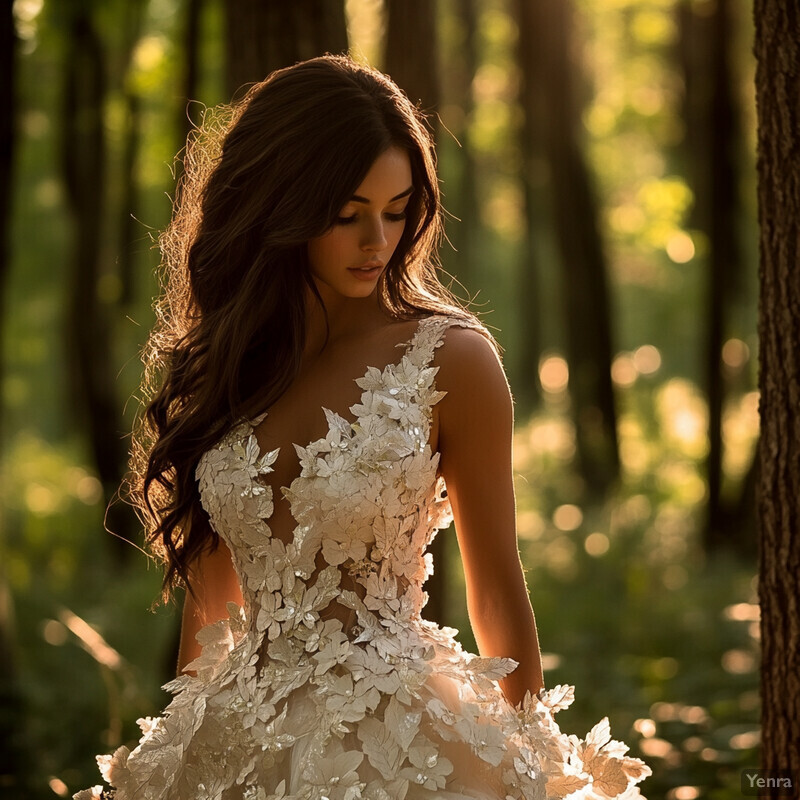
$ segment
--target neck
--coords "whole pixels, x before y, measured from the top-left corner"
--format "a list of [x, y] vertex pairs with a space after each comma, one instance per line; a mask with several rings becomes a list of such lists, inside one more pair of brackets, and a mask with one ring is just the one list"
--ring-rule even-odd
[[322, 302], [307, 288], [306, 292], [305, 353], [310, 355], [319, 353], [328, 343], [332, 343], [339, 339], [357, 335], [371, 329], [378, 321], [386, 318], [386, 313], [379, 303], [377, 290], [365, 298], [346, 298], [333, 292], [325, 286], [317, 284]]

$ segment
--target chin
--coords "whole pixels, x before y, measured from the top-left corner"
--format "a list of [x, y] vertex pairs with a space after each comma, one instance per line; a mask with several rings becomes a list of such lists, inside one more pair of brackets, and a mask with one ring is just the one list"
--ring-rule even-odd
[[354, 299], [367, 299], [375, 296], [377, 289], [377, 282], [371, 286], [365, 286], [347, 293], [345, 296]]
[[344, 299], [358, 300], [374, 297], [384, 273], [369, 281], [358, 280], [354, 278], [348, 281], [327, 282], [319, 278], [315, 280], [318, 289], [324, 301], [329, 299], [333, 301]]

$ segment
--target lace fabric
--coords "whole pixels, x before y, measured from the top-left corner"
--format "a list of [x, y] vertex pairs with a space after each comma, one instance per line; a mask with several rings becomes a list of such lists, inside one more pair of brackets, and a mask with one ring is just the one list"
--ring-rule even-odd
[[[363, 391], [351, 422], [326, 409], [328, 432], [322, 439], [296, 448], [302, 472], [283, 492], [297, 527], [285, 541], [272, 535], [273, 491], [266, 479], [280, 452], [261, 453], [253, 430], [263, 418], [239, 421], [200, 461], [197, 471], [201, 500], [213, 526], [230, 549], [242, 591], [244, 605], [229, 604], [229, 618], [205, 627], [198, 634], [202, 655], [189, 665], [196, 676], [183, 675], [164, 686], [176, 695], [161, 717], [139, 720], [143, 735], [134, 750], [123, 747], [97, 761], [117, 800], [420, 800], [426, 799], [535, 800], [553, 797], [594, 798], [641, 796], [635, 784], [651, 773], [643, 761], [625, 756], [628, 747], [611, 739], [606, 718], [582, 740], [562, 733], [552, 715], [572, 702], [573, 687], [560, 686], [511, 706], [497, 682], [518, 665], [510, 658], [483, 658], [463, 650], [453, 629], [425, 621], [420, 614], [428, 598], [422, 587], [434, 568], [426, 549], [438, 531], [451, 523], [452, 514], [438, 467], [439, 455], [428, 446], [433, 407], [445, 394], [436, 389], [434, 355], [450, 325], [472, 327], [475, 323], [443, 316], [422, 319], [399, 361], [380, 370], [371, 366], [357, 384]], [[73, 796], [78, 800], [112, 796], [98, 785]]]

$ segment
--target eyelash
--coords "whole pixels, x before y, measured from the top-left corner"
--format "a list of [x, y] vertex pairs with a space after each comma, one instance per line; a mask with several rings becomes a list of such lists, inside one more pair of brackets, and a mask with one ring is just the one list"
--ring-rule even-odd
[[[397, 213], [386, 213], [385, 216], [388, 221], [393, 222], [405, 221], [407, 215], [405, 211]], [[355, 214], [349, 217], [337, 217], [336, 224], [341, 225], [346, 225], [354, 223], [357, 219], [359, 215]]]

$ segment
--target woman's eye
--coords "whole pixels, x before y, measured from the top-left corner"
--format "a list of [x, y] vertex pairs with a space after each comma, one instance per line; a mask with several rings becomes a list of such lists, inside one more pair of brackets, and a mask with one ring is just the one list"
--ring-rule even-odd
[[[405, 209], [400, 212], [384, 212], [384, 218], [390, 222], [400, 222], [405, 220], [407, 215]], [[358, 214], [356, 213], [349, 216], [338, 216], [336, 219], [335, 224], [342, 226], [353, 224], [358, 220]]]

